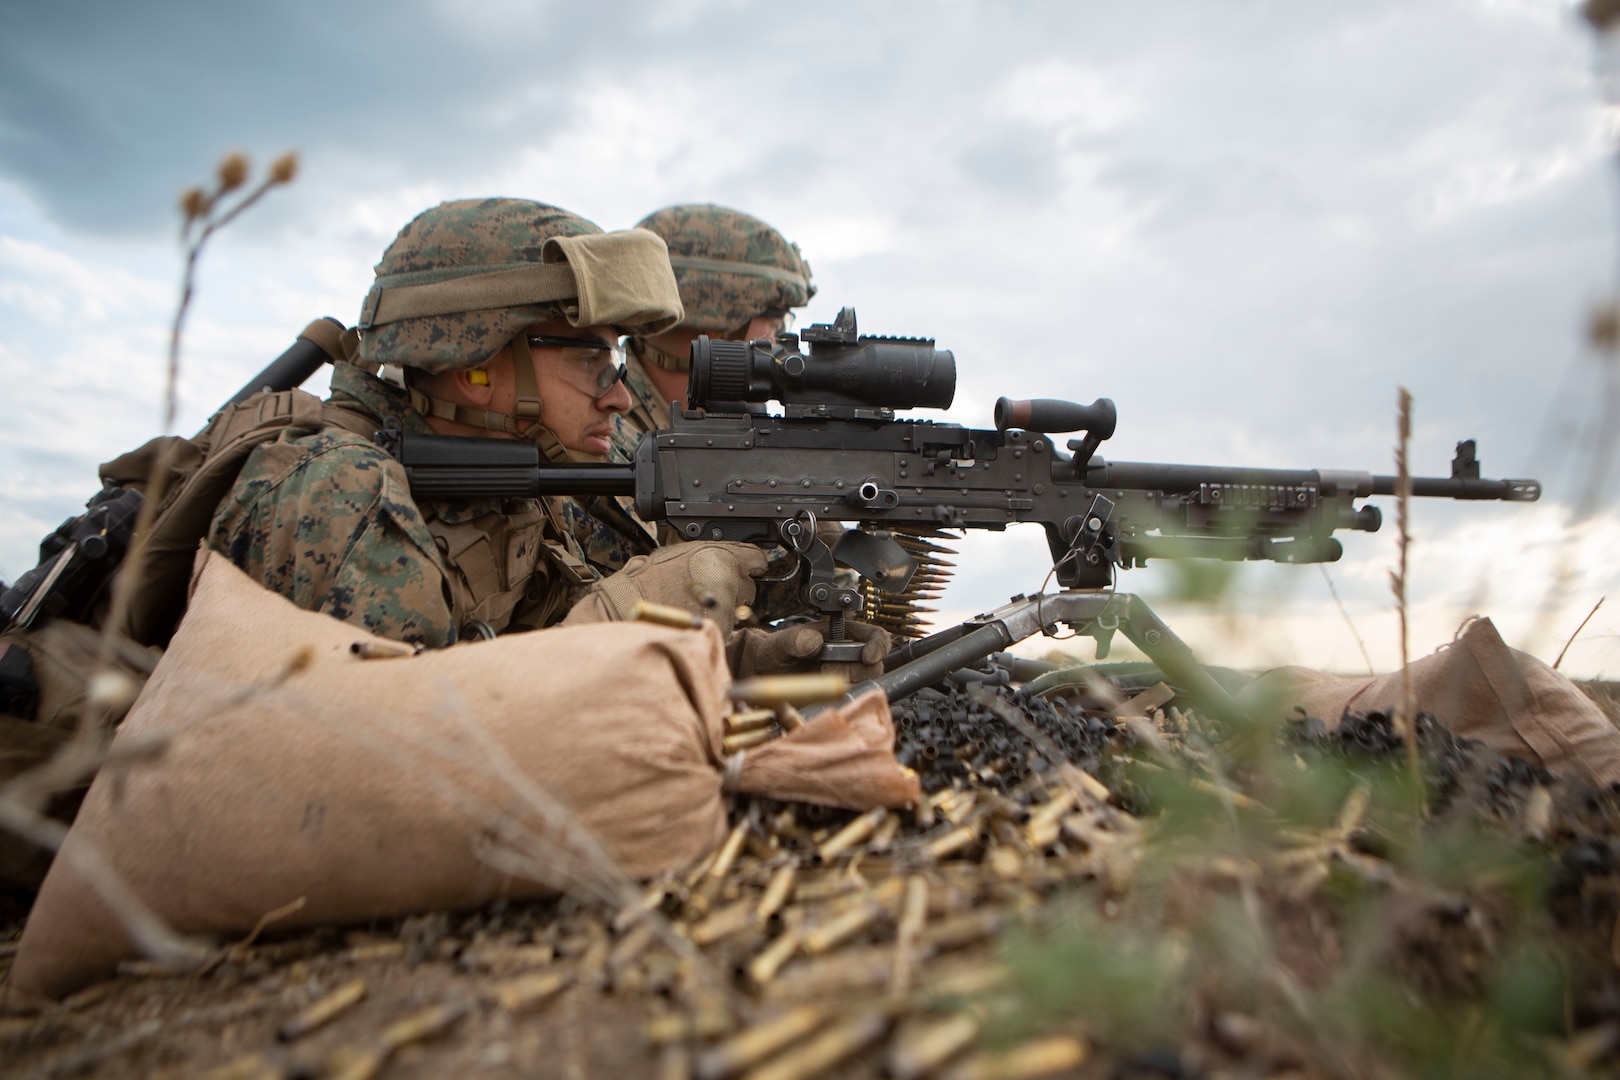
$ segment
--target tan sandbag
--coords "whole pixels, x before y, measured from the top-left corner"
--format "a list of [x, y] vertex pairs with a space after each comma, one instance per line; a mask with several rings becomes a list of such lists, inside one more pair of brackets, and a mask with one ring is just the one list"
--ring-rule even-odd
[[[1540, 763], [1552, 771], [1604, 785], [1620, 781], [1620, 732], [1601, 710], [1570, 681], [1534, 657], [1506, 646], [1490, 619], [1472, 621], [1456, 642], [1410, 664], [1416, 711], [1431, 713], [1457, 735], [1480, 740], [1494, 750]], [[1266, 716], [1278, 718], [1294, 715], [1297, 707], [1335, 727], [1346, 712], [1391, 711], [1399, 705], [1404, 689], [1400, 672], [1372, 677], [1344, 678], [1293, 666], [1268, 672], [1244, 689], [1239, 703]]]
[[780, 799], [859, 809], [915, 805], [921, 797], [917, 774], [899, 764], [894, 755], [895, 731], [884, 691], [874, 689], [835, 710], [828, 710], [783, 737], [735, 754], [728, 764], [728, 790]]
[[[286, 928], [479, 906], [497, 897], [533, 897], [567, 882], [599, 896], [607, 879], [649, 876], [694, 862], [726, 833], [721, 742], [728, 676], [718, 630], [674, 630], [641, 623], [603, 623], [523, 634], [421, 654], [321, 614], [305, 612], [246, 578], [221, 556], [209, 554], [196, 581], [187, 617], [116, 738], [172, 733], [163, 761], [97, 777], [67, 841], [94, 845], [135, 893], [181, 933], [235, 937], [248, 931], [266, 914], [302, 898], [305, 906], [275, 923]], [[109, 972], [133, 951], [129, 936], [63, 851], [49, 871], [26, 927], [9, 982], [27, 994], [61, 996]], [[784, 797], [804, 786], [832, 804], [867, 810], [887, 788], [872, 779], [884, 754], [891, 774], [899, 777], [885, 706], [859, 703], [808, 725], [799, 741], [776, 752], [778, 783], [756, 778], [748, 789]]]
[[[160, 764], [96, 778], [67, 843], [93, 842], [135, 892], [181, 933], [237, 935], [266, 913], [303, 897], [306, 905], [278, 926], [312, 925], [481, 905], [499, 896], [531, 897], [569, 880], [602, 884], [604, 873], [588, 854], [596, 837], [624, 876], [652, 875], [694, 862], [726, 833], [719, 750], [727, 676], [719, 633], [620, 623], [526, 634], [421, 655], [324, 615], [301, 611], [212, 555], [202, 573], [187, 617], [117, 738], [169, 730], [173, 741]], [[10, 979], [22, 991], [58, 996], [108, 972], [132, 951], [126, 933], [64, 854], [55, 860], [32, 911]], [[306, 668], [276, 682], [298, 655], [308, 652]], [[361, 660], [359, 649], [401, 658]]]

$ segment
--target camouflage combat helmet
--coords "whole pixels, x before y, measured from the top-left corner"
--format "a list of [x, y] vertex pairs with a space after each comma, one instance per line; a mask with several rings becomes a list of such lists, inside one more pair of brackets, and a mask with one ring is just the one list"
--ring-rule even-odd
[[636, 227], [659, 234], [667, 245], [679, 288], [684, 315], [678, 327], [718, 334], [737, 330], [767, 311], [784, 311], [804, 305], [816, 294], [809, 267], [796, 246], [770, 225], [743, 212], [708, 204], [690, 204], [664, 208], [644, 218]]
[[628, 334], [657, 334], [675, 325], [682, 312], [663, 241], [643, 230], [609, 233], [568, 211], [530, 200], [489, 198], [446, 202], [420, 214], [402, 229], [375, 268], [376, 279], [364, 302], [359, 321], [362, 360], [435, 372], [480, 367], [529, 324], [564, 318], [574, 326], [608, 325]]

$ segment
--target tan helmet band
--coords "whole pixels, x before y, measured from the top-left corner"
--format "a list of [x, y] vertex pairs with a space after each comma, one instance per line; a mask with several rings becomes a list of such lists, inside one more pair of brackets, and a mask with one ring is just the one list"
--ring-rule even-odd
[[[379, 278], [373, 289], [367, 317], [363, 325], [367, 329], [405, 319], [574, 299], [578, 291], [573, 270], [565, 263], [529, 263], [492, 270], [484, 268], [472, 273], [458, 267], [459, 276], [444, 280], [422, 281], [411, 284], [387, 284], [389, 278]], [[397, 280], [417, 275], [391, 275]]]
[[540, 263], [509, 263], [498, 266], [457, 267], [379, 276], [365, 302], [360, 326], [366, 330], [408, 319], [560, 302], [568, 322], [575, 326], [616, 326], [637, 334], [657, 334], [677, 324], [683, 311], [664, 240], [648, 230], [636, 229], [621, 232], [548, 238], [543, 244]]
[[809, 283], [809, 273], [774, 266], [748, 262], [672, 255], [669, 260], [674, 269], [759, 277], [775, 281], [807, 287]]

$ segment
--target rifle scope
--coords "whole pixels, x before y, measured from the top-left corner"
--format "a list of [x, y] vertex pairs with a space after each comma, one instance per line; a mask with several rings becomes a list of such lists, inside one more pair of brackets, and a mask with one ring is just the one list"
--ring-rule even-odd
[[787, 405], [883, 408], [949, 408], [954, 396], [956, 374], [953, 354], [926, 339], [860, 336], [855, 332], [853, 310], [846, 308], [835, 324], [810, 326], [803, 335], [810, 344], [808, 356], [798, 350], [799, 337], [783, 334], [774, 341], [733, 342], [700, 336], [692, 347], [689, 394], [692, 405], [709, 409], [775, 400]]

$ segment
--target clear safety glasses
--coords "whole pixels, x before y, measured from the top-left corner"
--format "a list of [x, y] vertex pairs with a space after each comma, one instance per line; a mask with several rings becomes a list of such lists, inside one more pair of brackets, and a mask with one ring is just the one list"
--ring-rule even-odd
[[573, 337], [546, 335], [527, 335], [527, 341], [531, 348], [559, 349], [558, 375], [566, 383], [596, 400], [604, 396], [625, 376], [625, 350], [620, 343], [589, 337]]

